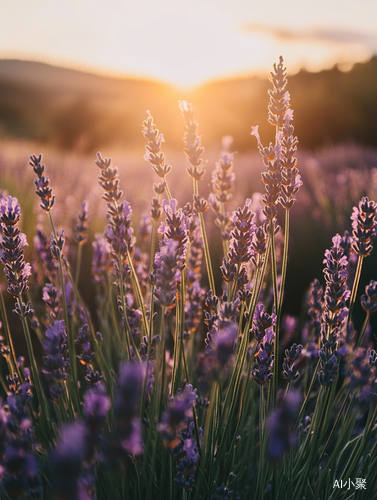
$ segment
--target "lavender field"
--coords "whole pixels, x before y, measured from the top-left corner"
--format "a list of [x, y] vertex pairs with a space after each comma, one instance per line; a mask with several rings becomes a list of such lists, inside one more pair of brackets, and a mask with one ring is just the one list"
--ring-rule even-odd
[[255, 123], [249, 122], [254, 153], [234, 152], [232, 136], [225, 136], [220, 145], [207, 148], [196, 119], [195, 103], [179, 102], [183, 152], [171, 148], [148, 110], [140, 130], [146, 149], [102, 151], [95, 156], [64, 152], [30, 143], [6, 139], [0, 145], [1, 288], [0, 431], [0, 499], [129, 499], [298, 499], [377, 499], [377, 350], [377, 258], [373, 246], [377, 231], [377, 150], [351, 143], [315, 151], [300, 150], [283, 59], [273, 66], [266, 117], [275, 139], [269, 144]]

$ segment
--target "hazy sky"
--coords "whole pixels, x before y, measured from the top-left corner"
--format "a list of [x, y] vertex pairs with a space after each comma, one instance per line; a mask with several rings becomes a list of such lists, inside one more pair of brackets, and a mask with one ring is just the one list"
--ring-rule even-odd
[[214, 78], [268, 71], [281, 53], [291, 74], [303, 67], [313, 71], [330, 66], [337, 62], [345, 63], [365, 60], [377, 51], [377, 0], [284, 0], [141, 0], [0, 0], [0, 57], [38, 60], [66, 66], [135, 76], [150, 77], [182, 86], [190, 86]]

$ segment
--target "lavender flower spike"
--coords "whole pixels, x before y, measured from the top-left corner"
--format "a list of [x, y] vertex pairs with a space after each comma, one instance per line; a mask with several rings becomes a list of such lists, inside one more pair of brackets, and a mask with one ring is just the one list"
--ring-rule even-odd
[[361, 257], [369, 256], [373, 248], [373, 240], [377, 234], [377, 203], [367, 198], [369, 197], [363, 197], [359, 204], [358, 208], [354, 207], [353, 212], [351, 216], [353, 232], [353, 242], [352, 247], [356, 254]]
[[323, 262], [327, 265], [324, 270], [325, 279], [327, 284], [325, 292], [325, 307], [323, 313], [323, 321], [331, 327], [339, 326], [348, 313], [348, 309], [346, 306], [346, 302], [349, 298], [351, 294], [346, 285], [348, 260], [341, 246], [341, 238], [338, 233], [333, 239], [333, 247], [325, 252], [325, 258]]
[[3, 238], [1, 243], [3, 251], [1, 259], [5, 266], [4, 270], [8, 286], [8, 292], [16, 298], [28, 290], [28, 277], [31, 273], [31, 268], [30, 264], [24, 261], [24, 254], [23, 247], [27, 245], [26, 236], [22, 233], [18, 227], [18, 223], [20, 219], [21, 211], [17, 199], [9, 196], [0, 200], [0, 221]]
[[366, 286], [365, 291], [365, 295], [362, 295], [361, 300], [361, 304], [363, 308], [369, 315], [377, 311], [377, 281], [372, 281]]
[[51, 210], [54, 204], [55, 200], [55, 196], [52, 196], [52, 189], [49, 185], [49, 178], [43, 175], [44, 173], [45, 165], [41, 163], [42, 157], [41, 153], [39, 156], [31, 155], [29, 163], [33, 168], [33, 170], [37, 177], [34, 181], [37, 188], [35, 193], [41, 198], [41, 208], [47, 212]]

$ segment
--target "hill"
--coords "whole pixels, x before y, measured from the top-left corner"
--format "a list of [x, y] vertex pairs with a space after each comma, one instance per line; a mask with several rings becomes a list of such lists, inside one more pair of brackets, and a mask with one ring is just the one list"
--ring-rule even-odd
[[[130, 148], [144, 144], [140, 126], [145, 116], [145, 110], [150, 109], [157, 125], [163, 133], [169, 147], [182, 147], [183, 125], [177, 103], [179, 99], [189, 100], [196, 106], [197, 117], [206, 147], [218, 146], [222, 136], [230, 134], [236, 138], [235, 148], [241, 152], [256, 147], [250, 136], [251, 126], [259, 123], [261, 135], [264, 142], [272, 138], [273, 128], [266, 125], [268, 80], [254, 77], [213, 82], [188, 92], [179, 91], [165, 84], [142, 80], [106, 77], [34, 62], [10, 60], [0, 60], [0, 135], [12, 137], [21, 137], [55, 145], [60, 148], [90, 151], [106, 146], [113, 145]], [[356, 64], [348, 73], [336, 68], [316, 73], [302, 71], [288, 79], [294, 112], [296, 132], [300, 140], [301, 147], [312, 148], [349, 141], [376, 147], [377, 143], [376, 115], [377, 111], [377, 56], [367, 62]]]

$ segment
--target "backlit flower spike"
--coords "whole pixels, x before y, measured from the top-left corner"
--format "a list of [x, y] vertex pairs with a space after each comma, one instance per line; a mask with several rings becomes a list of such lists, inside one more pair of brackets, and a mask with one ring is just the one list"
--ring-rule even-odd
[[202, 156], [204, 152], [204, 149], [201, 144], [201, 139], [198, 133], [198, 125], [195, 119], [195, 109], [191, 104], [186, 101], [179, 101], [179, 106], [185, 121], [185, 128], [184, 141], [186, 145], [185, 152], [190, 165], [187, 170], [190, 176], [199, 182], [203, 177], [206, 170], [202, 167], [203, 161]]
[[371, 314], [377, 311], [377, 281], [372, 280], [365, 288], [365, 295], [361, 295], [361, 304], [366, 313], [370, 315]]
[[286, 95], [287, 77], [287, 73], [283, 63], [283, 57], [279, 56], [279, 63], [273, 65], [274, 70], [270, 74], [269, 80], [273, 85], [273, 89], [269, 89], [268, 91], [270, 98], [270, 103], [268, 107], [268, 120], [270, 124], [280, 127], [283, 124], [285, 112], [289, 104], [289, 100]]
[[324, 262], [326, 266], [324, 270], [324, 274], [326, 282], [326, 288], [324, 296], [324, 302], [323, 321], [332, 329], [339, 326], [348, 313], [348, 309], [345, 302], [349, 299], [351, 293], [348, 289], [346, 284], [348, 271], [348, 262], [341, 244], [341, 237], [337, 234], [333, 239], [333, 246], [330, 250], [326, 250]]
[[[281, 153], [280, 157], [281, 161], [281, 195], [279, 200], [282, 206], [288, 211], [292, 207], [296, 200], [294, 196], [302, 185], [303, 184], [297, 166], [297, 159], [295, 155], [297, 151], [298, 140], [296, 136], [294, 136], [294, 128], [291, 122], [293, 119], [293, 110], [288, 107], [285, 112], [284, 120], [284, 124], [281, 130]], [[288, 97], [286, 102], [289, 107], [289, 95], [287, 91]]]
[[[31, 268], [30, 264], [25, 262], [24, 257], [24, 247], [27, 243], [26, 236], [20, 232], [18, 225], [20, 219], [21, 211], [20, 206], [16, 198], [8, 197], [0, 199], [0, 220], [2, 236], [1, 247], [2, 245], [2, 255], [1, 259], [4, 265], [4, 271], [8, 286], [7, 290], [13, 297], [17, 298], [29, 290], [28, 282], [28, 278], [31, 274]], [[16, 315], [25, 313], [30, 314], [31, 310], [29, 305], [25, 306], [23, 313], [16, 303]]]
[[164, 178], [171, 170], [171, 166], [166, 161], [164, 153], [161, 150], [161, 144], [165, 141], [163, 136], [156, 127], [156, 126], [153, 122], [153, 118], [149, 110], [147, 110], [147, 119], [143, 121], [143, 129], [142, 131], [144, 136], [148, 141], [144, 155], [144, 159], [150, 163], [154, 171], [159, 177]]
[[49, 185], [49, 178], [44, 175], [45, 165], [41, 164], [42, 156], [41, 153], [39, 156], [31, 155], [29, 163], [33, 168], [33, 170], [37, 177], [34, 181], [36, 186], [36, 193], [41, 200], [41, 208], [47, 212], [51, 210], [54, 204], [55, 200], [55, 196], [52, 195], [52, 189]]
[[369, 256], [371, 254], [373, 247], [373, 240], [377, 234], [377, 203], [364, 196], [358, 206], [353, 208], [353, 212], [351, 216], [353, 232], [353, 240], [352, 247], [354, 251], [358, 256], [363, 257]]

